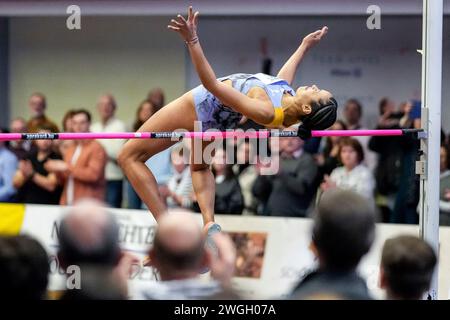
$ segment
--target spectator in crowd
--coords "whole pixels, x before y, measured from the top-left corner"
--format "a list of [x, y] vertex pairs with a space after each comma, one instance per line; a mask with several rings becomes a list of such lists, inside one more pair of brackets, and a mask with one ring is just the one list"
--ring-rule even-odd
[[65, 113], [63, 117], [62, 124], [63, 132], [73, 132], [73, 116], [76, 112], [76, 110], [72, 109], [70, 109]]
[[0, 298], [2, 301], [9, 300], [23, 301], [24, 300], [37, 300], [46, 299], [46, 294], [50, 269], [47, 252], [38, 241], [26, 235], [21, 235], [17, 236], [0, 236]]
[[257, 177], [256, 165], [256, 150], [257, 146], [253, 143], [257, 143], [257, 140], [253, 139], [252, 142], [247, 139], [241, 141], [237, 148], [237, 163], [233, 167], [233, 173], [237, 176], [238, 180], [242, 193], [244, 201], [244, 209], [243, 214], [252, 215], [256, 214], [257, 201], [252, 193], [252, 189], [255, 181]]
[[449, 146], [445, 144], [441, 144], [440, 149], [440, 173], [443, 174], [449, 171], [450, 171], [450, 161]]
[[[128, 294], [127, 281], [132, 264], [138, 263], [138, 259], [131, 255], [122, 251], [119, 244], [119, 227], [113, 216], [105, 210], [105, 204], [92, 199], [84, 199], [77, 201], [60, 223], [58, 236], [59, 244], [58, 259], [61, 266], [65, 271], [71, 265], [79, 266], [82, 277], [81, 289], [66, 291], [62, 299], [114, 299], [125, 298]], [[84, 279], [86, 270], [88, 276]], [[106, 288], [101, 285], [106, 283]]]
[[189, 154], [184, 154], [186, 148], [183, 148], [183, 143], [180, 143], [171, 148], [171, 161], [173, 168], [174, 174], [169, 180], [167, 186], [166, 193], [161, 195], [166, 201], [168, 206], [172, 208], [174, 207], [191, 208], [192, 204], [192, 194], [193, 192], [191, 174], [189, 166]]
[[[369, 144], [369, 148], [378, 154], [378, 163], [375, 169], [375, 174], [377, 197], [377, 203], [381, 210], [383, 222], [389, 222], [392, 218], [394, 209], [396, 196], [399, 189], [401, 177], [401, 164], [403, 153], [400, 147], [402, 142], [402, 137], [392, 136], [386, 137], [378, 136], [370, 137]], [[403, 115], [395, 112], [395, 105], [389, 98], [382, 98], [379, 104], [379, 110], [380, 116], [376, 129], [400, 129], [400, 120]]]
[[325, 174], [324, 181], [321, 185], [321, 189], [324, 190], [337, 187], [344, 189], [351, 190], [366, 198], [374, 206], [374, 197], [375, 181], [371, 171], [363, 164], [364, 156], [362, 147], [358, 140], [351, 138], [344, 138], [340, 141], [339, 160], [343, 165], [334, 169], [329, 177]]
[[[103, 139], [98, 141], [103, 147], [107, 154], [108, 159], [105, 171], [106, 185], [106, 201], [111, 207], [120, 208], [122, 203], [123, 180], [124, 176], [117, 162], [118, 154], [122, 148], [125, 140], [119, 139]], [[114, 98], [111, 94], [105, 94], [100, 97], [97, 103], [97, 106], [100, 117], [100, 121], [93, 124], [91, 127], [91, 132], [126, 132], [125, 124], [120, 120], [115, 117], [115, 115], [117, 108], [117, 104]]]
[[[420, 196], [420, 185], [419, 178], [416, 174], [415, 169], [415, 164], [420, 145], [420, 141], [411, 135], [401, 136], [399, 147], [401, 151], [401, 170], [399, 178], [399, 187], [396, 195], [393, 213], [389, 222], [398, 223], [403, 223], [414, 224], [418, 223], [418, 215], [417, 208]], [[413, 111], [413, 104], [409, 101], [403, 103], [400, 107], [400, 113], [402, 116], [399, 122], [401, 128], [412, 129], [417, 129], [421, 127], [420, 122], [420, 102], [416, 102], [419, 112]]]
[[[27, 158], [30, 154], [36, 151], [35, 145], [29, 140], [19, 140], [15, 141], [10, 141], [9, 145], [9, 149], [15, 154], [18, 160], [22, 160]], [[23, 133], [27, 132], [27, 123], [23, 118], [19, 117], [11, 121], [10, 126], [10, 131], [13, 133]]]
[[[315, 192], [314, 184], [318, 170], [317, 166], [313, 158], [310, 154], [303, 151], [304, 142], [302, 139], [280, 138], [279, 141], [280, 157], [277, 156], [272, 145], [272, 167], [274, 162], [279, 161], [279, 172], [275, 175], [265, 175], [259, 174], [253, 186], [253, 193], [257, 199], [263, 203], [267, 200], [267, 203], [260, 214], [278, 216], [305, 217]], [[286, 130], [293, 130], [296, 128], [292, 127]]]
[[400, 126], [400, 120], [403, 116], [402, 112], [397, 112], [396, 110], [395, 103], [394, 101], [387, 97], [383, 97], [379, 102], [379, 110], [380, 118], [378, 122], [378, 125], [385, 128], [396, 127]]
[[450, 226], [450, 154], [448, 146], [444, 144], [440, 148], [440, 214], [439, 221], [440, 225], [445, 226]]
[[155, 89], [151, 89], [147, 96], [147, 100], [151, 102], [154, 107], [154, 112], [156, 112], [160, 109], [165, 105], [165, 96], [164, 91], [160, 88], [153, 88]]
[[352, 98], [347, 101], [344, 107], [343, 111], [343, 115], [346, 126], [349, 130], [358, 130], [362, 128], [362, 126], [360, 122], [362, 117], [362, 106], [360, 102], [356, 99]]
[[[158, 185], [158, 189], [160, 194], [167, 194], [167, 185], [168, 181], [173, 174], [173, 169], [171, 164], [170, 155], [170, 148], [167, 148], [148, 159], [145, 164], [151, 171], [154, 175], [156, 179]], [[165, 100], [163, 91], [159, 87], [150, 91], [148, 95], [147, 100], [151, 102], [154, 108], [154, 113], [164, 106], [164, 100]], [[130, 199], [133, 201], [130, 201], [129, 206], [131, 208], [138, 209], [143, 205], [141, 200], [133, 189]], [[133, 198], [133, 195], [138, 196]]]
[[[63, 155], [63, 160], [48, 160], [44, 167], [47, 171], [56, 173], [64, 186], [62, 195], [60, 201], [60, 205], [72, 205], [76, 200], [87, 197], [97, 199], [103, 202], [105, 195], [105, 179], [104, 174], [107, 158], [106, 153], [100, 143], [94, 140], [78, 140], [75, 144], [69, 147]], [[91, 121], [91, 116], [89, 112], [83, 109], [76, 110], [72, 118], [74, 132], [79, 133], [89, 132]]]
[[[361, 123], [361, 119], [363, 114], [363, 108], [360, 102], [356, 99], [349, 99], [345, 104], [343, 113], [344, 119], [348, 130], [361, 130], [368, 129], [363, 127]], [[370, 137], [368, 136], [355, 136], [354, 138], [358, 140], [362, 146], [365, 156], [364, 164], [371, 170], [374, 170], [376, 166], [377, 162], [377, 156], [374, 152], [369, 149], [368, 145]]]
[[[58, 204], [61, 196], [61, 189], [58, 183], [57, 177], [55, 173], [49, 173], [44, 167], [46, 162], [51, 159], [56, 160], [62, 160], [61, 156], [53, 151], [53, 141], [49, 140], [36, 140], [37, 151], [33, 152], [26, 159], [19, 161], [19, 167], [15, 174], [14, 181], [14, 186], [17, 190], [17, 202], [23, 203], [46, 204]], [[51, 133], [50, 130], [43, 128], [37, 132], [40, 133]]]
[[322, 194], [315, 213], [312, 230], [312, 241], [310, 247], [318, 260], [318, 268], [302, 279], [295, 289], [293, 295], [293, 299], [301, 299], [316, 294], [330, 294], [337, 295], [346, 299], [371, 299], [365, 280], [357, 272], [357, 268], [362, 258], [369, 250], [374, 240], [375, 234], [375, 213], [374, 209], [365, 198], [349, 190], [331, 189]]
[[[5, 146], [5, 142], [0, 141], [0, 202], [8, 202], [13, 201], [16, 191], [13, 185], [13, 179], [18, 166], [18, 161], [15, 155]], [[0, 129], [0, 133], [6, 133], [7, 131], [3, 129]]]
[[[322, 181], [324, 176], [330, 174], [339, 164], [339, 155], [340, 145], [339, 143], [342, 138], [343, 137], [335, 136], [325, 138], [325, 144], [323, 149], [321, 153], [316, 156], [316, 160], [318, 165], [319, 171], [318, 180]], [[344, 122], [338, 119], [329, 130], [346, 130], [347, 128]]]
[[386, 240], [383, 247], [380, 270], [380, 287], [386, 290], [386, 295], [387, 299], [396, 300], [420, 300], [430, 287], [437, 260], [436, 254], [431, 246], [423, 240], [415, 236], [405, 235]]
[[[148, 100], [142, 101], [137, 110], [135, 119], [132, 126], [132, 130], [136, 132], [154, 113], [155, 109], [152, 103]], [[130, 209], [140, 209], [142, 206], [142, 202], [138, 195], [133, 188], [127, 180], [126, 184], [127, 200], [127, 207]]]
[[[231, 278], [234, 273], [234, 267], [236, 256], [234, 247], [229, 238], [223, 234], [217, 234], [213, 237], [218, 249], [217, 257], [211, 254], [205, 246], [205, 237], [199, 224], [192, 214], [180, 211], [175, 211], [168, 215], [162, 216], [159, 220], [152, 247], [149, 253], [150, 264], [159, 271], [161, 281], [150, 282], [137, 293], [133, 299], [160, 300], [173, 300], [204, 299], [220, 293], [229, 286]], [[210, 268], [213, 280], [205, 281], [199, 278], [199, 271], [206, 267]]]
[[401, 103], [399, 107], [399, 112], [403, 115], [399, 123], [402, 128], [420, 128], [421, 121], [420, 117], [421, 117], [421, 100], [409, 100]]
[[46, 97], [41, 93], [36, 92], [31, 95], [29, 101], [29, 105], [31, 117], [27, 124], [27, 131], [33, 133], [37, 132], [38, 129], [42, 127], [50, 128], [52, 132], [59, 132], [58, 126], [51, 120], [45, 115], [45, 113], [47, 106]]
[[232, 165], [227, 163], [227, 157], [224, 149], [217, 149], [212, 162], [212, 172], [215, 178], [216, 183], [215, 186], [215, 200], [214, 209], [216, 214], [242, 214], [244, 207], [244, 201], [240, 186], [237, 177], [233, 174]]
[[[63, 118], [62, 123], [63, 132], [73, 132], [73, 123], [72, 118], [76, 110], [70, 109], [65, 114]], [[60, 154], [64, 154], [66, 151], [70, 146], [75, 144], [75, 140], [57, 140], [56, 142], [55, 140], [56, 146]]]

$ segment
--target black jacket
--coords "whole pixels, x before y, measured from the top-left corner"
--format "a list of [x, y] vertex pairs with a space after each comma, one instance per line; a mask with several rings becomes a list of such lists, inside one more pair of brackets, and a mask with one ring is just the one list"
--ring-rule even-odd
[[355, 270], [346, 272], [338, 272], [317, 270], [312, 272], [302, 279], [300, 283], [297, 285], [292, 294], [292, 299], [304, 299], [317, 294], [331, 294], [343, 299], [354, 300], [371, 300], [373, 299], [368, 290], [366, 282]]
[[313, 158], [310, 154], [305, 152], [297, 159], [281, 159], [280, 164], [281, 173], [274, 175], [260, 175], [255, 181], [252, 191], [255, 197], [264, 204], [264, 209], [258, 214], [277, 216], [300, 217], [306, 216], [307, 210], [315, 193], [315, 182], [318, 170], [317, 166]]
[[[403, 165], [405, 156], [410, 154], [414, 157], [418, 149], [418, 140], [411, 136], [405, 135], [407, 136], [392, 136], [388, 137], [382, 136], [377, 136], [371, 137], [368, 145], [370, 149], [378, 154], [378, 163], [375, 169], [375, 176], [378, 192], [383, 195], [388, 195], [397, 192], [404, 179], [402, 175], [403, 171]], [[388, 129], [399, 129], [400, 127], [396, 126]], [[386, 129], [386, 128], [378, 126], [377, 129]], [[406, 183], [414, 183], [414, 181], [409, 181]], [[414, 168], [414, 164], [411, 165], [407, 164], [413, 168]]]
[[220, 183], [216, 183], [215, 201], [215, 205], [214, 209], [216, 214], [242, 214], [244, 207], [244, 201], [240, 186], [238, 181], [236, 177], [231, 177], [226, 179]]

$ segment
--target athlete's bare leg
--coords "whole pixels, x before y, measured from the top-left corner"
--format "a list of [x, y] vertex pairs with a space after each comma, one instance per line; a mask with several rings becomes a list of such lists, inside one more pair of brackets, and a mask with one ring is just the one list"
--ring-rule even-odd
[[[159, 195], [158, 186], [154, 176], [145, 164], [149, 158], [171, 146], [176, 142], [169, 139], [141, 139], [134, 139], [127, 142], [120, 154], [118, 160], [120, 165], [128, 179], [139, 196], [152, 213], [156, 220], [167, 211], [166, 205], [164, 204]], [[189, 92], [165, 106], [144, 123], [138, 131], [143, 132], [151, 132], [174, 131], [177, 129], [185, 129], [191, 132], [194, 127], [194, 123], [197, 119], [193, 101], [192, 94]]]
[[[191, 164], [190, 164], [193, 187], [202, 215], [205, 227], [209, 223], [214, 221], [214, 211], [215, 189], [215, 180], [210, 168], [210, 164], [204, 162], [204, 149], [212, 142], [208, 141], [196, 141], [192, 138], [191, 149]], [[202, 152], [197, 156], [197, 160], [201, 160], [201, 163], [195, 163], [194, 153]], [[201, 146], [201, 150], [197, 150], [199, 146]]]

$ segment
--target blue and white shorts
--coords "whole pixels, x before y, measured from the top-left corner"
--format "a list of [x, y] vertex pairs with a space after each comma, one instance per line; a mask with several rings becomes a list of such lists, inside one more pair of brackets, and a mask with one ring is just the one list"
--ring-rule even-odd
[[206, 90], [202, 84], [192, 90], [197, 118], [201, 123], [203, 132], [212, 128], [222, 131], [229, 129], [235, 129], [243, 115], [228, 107], [223, 105], [220, 100], [216, 98], [213, 94]]

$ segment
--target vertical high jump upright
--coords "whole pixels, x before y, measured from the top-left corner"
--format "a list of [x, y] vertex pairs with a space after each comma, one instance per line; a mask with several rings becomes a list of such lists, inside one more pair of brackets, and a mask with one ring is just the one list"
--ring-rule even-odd
[[[440, 173], [438, 169], [440, 165], [440, 142], [441, 120], [442, 52], [443, 12], [443, 0], [423, 0], [422, 41], [422, 100], [421, 125], [425, 132], [426, 136], [421, 142], [421, 148], [423, 152], [418, 163], [416, 163], [416, 170], [420, 175], [420, 188], [419, 216], [420, 236], [431, 244], [438, 255], [439, 249], [439, 191]], [[438, 269], [436, 270], [428, 296], [429, 299], [437, 299], [438, 293]]]

